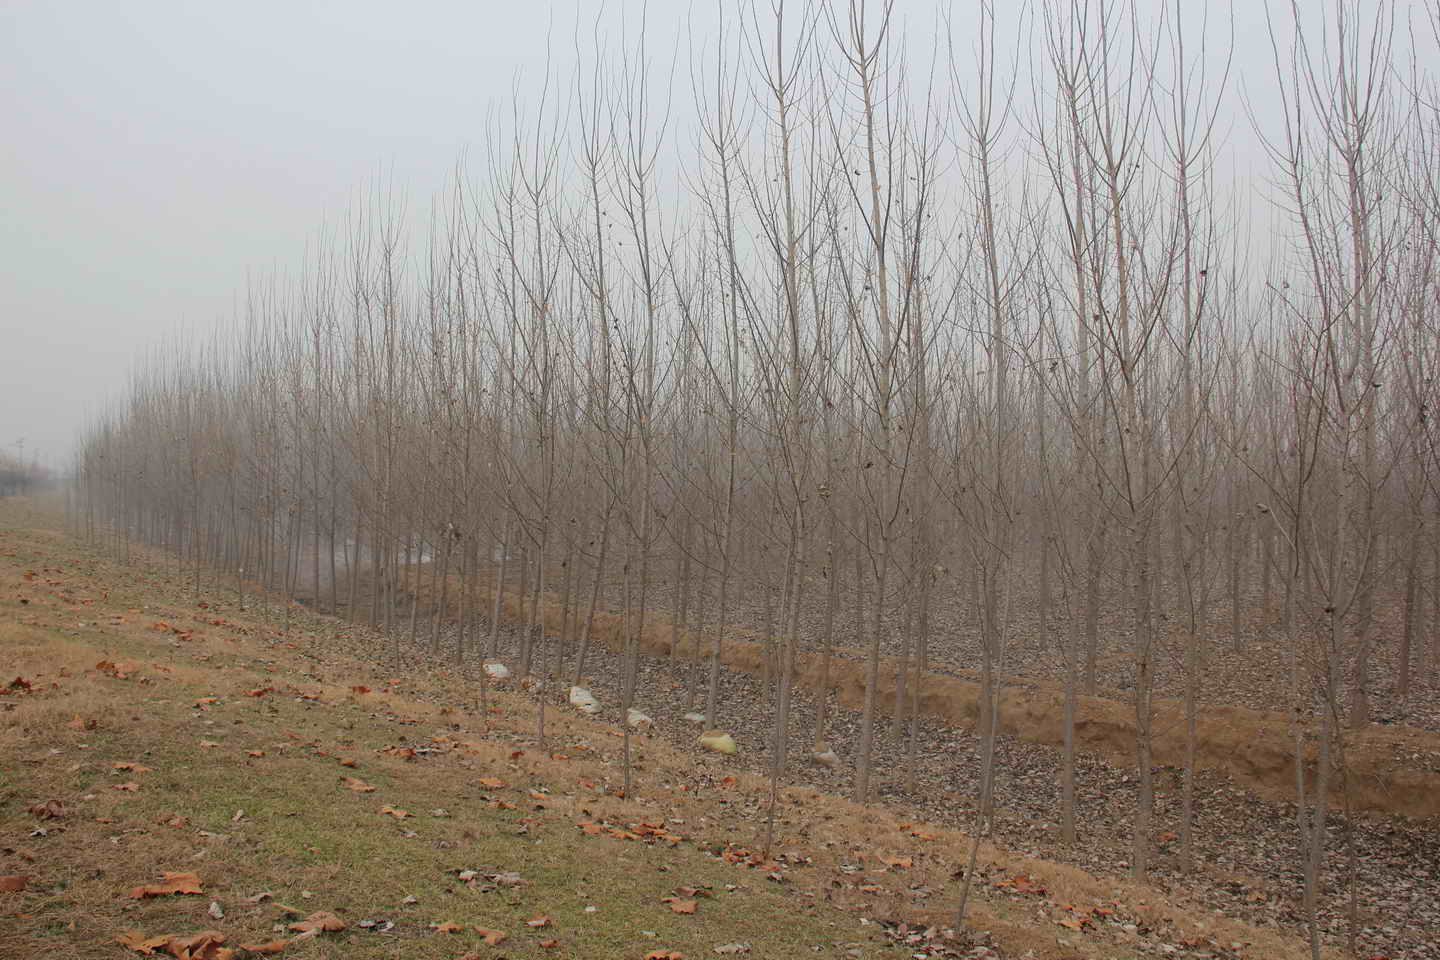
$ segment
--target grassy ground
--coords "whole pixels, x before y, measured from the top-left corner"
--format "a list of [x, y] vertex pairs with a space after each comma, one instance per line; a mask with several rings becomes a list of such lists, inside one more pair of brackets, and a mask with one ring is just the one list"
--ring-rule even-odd
[[[191, 595], [163, 558], [137, 550], [126, 565], [60, 532], [43, 504], [0, 501], [0, 933], [0, 957], [122, 957], [151, 949], [184, 955], [179, 938], [211, 929], [224, 936], [223, 948], [196, 943], [196, 958], [277, 943], [282, 957], [417, 958], [724, 956], [780, 957], [1033, 956], [1038, 958], [1134, 956], [1147, 935], [1223, 956], [1299, 957], [1298, 944], [1169, 903], [1153, 891], [1102, 884], [1076, 870], [988, 848], [970, 926], [989, 935], [950, 934], [958, 886], [952, 878], [969, 851], [962, 836], [804, 789], [782, 791], [774, 846], [762, 857], [767, 785], [712, 758], [637, 737], [635, 790], [620, 797], [620, 739], [613, 727], [551, 710], [544, 744], [537, 741], [535, 707], [519, 690], [495, 689], [482, 710], [475, 680], [434, 665], [401, 668], [363, 655], [370, 648], [338, 620], [300, 616], [290, 624], [219, 593]], [[194, 874], [200, 893], [143, 894], [167, 873]], [[292, 930], [328, 913], [339, 930]], [[146, 938], [166, 935], [170, 945], [145, 947]], [[489, 944], [482, 929], [505, 934]]]

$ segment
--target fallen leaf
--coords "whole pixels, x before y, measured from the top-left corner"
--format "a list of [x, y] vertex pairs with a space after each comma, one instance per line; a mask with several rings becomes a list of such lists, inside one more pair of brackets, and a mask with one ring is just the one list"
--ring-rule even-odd
[[539, 941], [538, 946], [547, 949], [551, 949], [559, 946], [559, 940], [557, 939], [551, 938]]
[[26, 888], [29, 877], [26, 875], [9, 875], [7, 876], [0, 876], [0, 892], [21, 892]]
[[678, 914], [695, 914], [697, 905], [697, 900], [684, 900], [674, 897], [666, 897], [660, 902], [669, 903], [671, 911]]
[[355, 792], [374, 792], [376, 788], [359, 779], [351, 777], [345, 777], [342, 782], [347, 788]]
[[480, 778], [477, 782], [479, 786], [494, 789], [504, 788], [506, 784], [502, 779], [490, 777]]
[[277, 939], [266, 943], [248, 944], [240, 944], [241, 950], [259, 954], [280, 954], [290, 941]]
[[389, 815], [398, 819], [403, 819], [412, 816], [407, 810], [394, 808], [387, 805], [382, 807], [379, 813], [383, 815]]
[[678, 951], [673, 950], [669, 951], [657, 950], [646, 954], [644, 960], [685, 960], [685, 955]]
[[258, 698], [266, 695], [271, 692], [273, 688], [265, 687], [261, 688], [257, 688], [245, 691], [246, 696]]
[[741, 954], [750, 952], [750, 944], [741, 942], [735, 942], [714, 947], [713, 953], [724, 955]]
[[227, 936], [222, 932], [214, 930], [207, 930], [187, 937], [179, 938], [172, 936], [167, 947], [168, 951], [178, 958], [188, 958], [188, 960], [232, 960], [236, 951], [221, 947]]
[[355, 685], [350, 688], [352, 693], [359, 695], [367, 694], [371, 691], [369, 687], [364, 685]]
[[879, 856], [879, 861], [889, 867], [897, 869], [910, 869], [912, 866], [912, 859], [908, 857], [899, 857]]
[[202, 886], [197, 874], [190, 872], [166, 872], [161, 875], [162, 883], [137, 887], [130, 890], [129, 897], [134, 899], [175, 894], [201, 894]]
[[547, 915], [538, 915], [525, 922], [526, 926], [534, 928], [540, 928], [545, 927], [551, 924], [552, 918]]
[[116, 937], [114, 941], [129, 949], [144, 955], [153, 955], [156, 949], [167, 947], [171, 941], [171, 935], [164, 935], [148, 938], [139, 930], [130, 930]]
[[79, 715], [75, 715], [67, 724], [69, 728], [82, 731], [95, 729], [98, 724], [97, 720], [93, 718], [85, 718]]
[[200, 740], [199, 747], [207, 749], [216, 748], [221, 746], [221, 744], [217, 742], [208, 740]]
[[27, 811], [41, 819], [56, 819], [65, 816], [66, 811], [62, 802], [57, 799], [52, 799], [30, 806]]
[[429, 928], [437, 932], [453, 934], [463, 931], [464, 927], [452, 921], [446, 921], [438, 923], [430, 923]]
[[265, 755], [265, 751], [256, 749], [258, 750], [251, 750], [247, 751], [247, 755], [252, 758], [263, 758]]
[[349, 768], [353, 768], [357, 766], [357, 762], [355, 758], [351, 757], [342, 757], [338, 759], [338, 763], [342, 766]]
[[1016, 875], [1008, 885], [1013, 887], [1017, 892], [1029, 894], [1042, 894], [1046, 891], [1043, 886], [1033, 880], [1028, 874], [1022, 873]]
[[130, 762], [116, 762], [112, 764], [112, 769], [119, 771], [128, 771], [137, 774], [143, 774], [151, 771], [152, 768], [147, 767], [138, 763]]
[[112, 785], [112, 789], [130, 792], [138, 792], [140, 789], [140, 785], [136, 782], [126, 782]]
[[288, 929], [302, 933], [337, 932], [345, 930], [345, 924], [335, 914], [328, 912], [315, 912], [302, 921], [289, 924]]
[[476, 927], [475, 932], [482, 937], [485, 943], [490, 946], [497, 946], [508, 938], [506, 932], [480, 927]]

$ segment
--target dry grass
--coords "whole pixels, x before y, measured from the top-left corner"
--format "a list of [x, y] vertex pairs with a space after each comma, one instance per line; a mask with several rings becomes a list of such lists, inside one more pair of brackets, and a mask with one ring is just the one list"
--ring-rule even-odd
[[[707, 957], [717, 944], [748, 941], [755, 956], [909, 956], [868, 918], [945, 926], [954, 921], [957, 870], [968, 851], [964, 836], [800, 788], [782, 792], [773, 869], [733, 864], [714, 854], [760, 847], [767, 784], [712, 757], [699, 757], [647, 738], [636, 738], [637, 791], [620, 798], [617, 731], [570, 713], [550, 713], [546, 748], [533, 742], [534, 706], [516, 691], [497, 690], [482, 716], [467, 677], [441, 670], [400, 674], [345, 649], [343, 623], [308, 616], [290, 631], [217, 595], [200, 607], [141, 551], [126, 568], [52, 531], [31, 505], [0, 504], [0, 661], [32, 687], [0, 698], [0, 875], [28, 875], [23, 893], [0, 893], [0, 956], [122, 957], [113, 937], [125, 930], [185, 934], [216, 927], [234, 944], [272, 940], [290, 919], [280, 906], [337, 913], [348, 929], [290, 945], [282, 956], [333, 957], [642, 957], [654, 949]], [[1301, 957], [1300, 944], [1169, 901], [1152, 890], [1104, 883], [1075, 869], [984, 847], [991, 879], [1025, 873], [1047, 888], [1043, 895], [982, 883], [971, 915], [975, 927], [993, 932], [1004, 955], [1054, 958], [1135, 956], [1134, 943], [1113, 922], [1074, 932], [1057, 923], [1096, 906], [1184, 938], [1245, 943], [1244, 957]], [[687, 838], [675, 846], [584, 834], [576, 821], [657, 825]], [[126, 894], [164, 871], [198, 872], [205, 894], [136, 900]], [[458, 881], [461, 869], [520, 873], [526, 884], [483, 892]], [[683, 887], [709, 887], [694, 916], [674, 914], [661, 900]], [[64, 817], [41, 821], [28, 808], [53, 798], [65, 805]], [[484, 946], [476, 925], [508, 932], [502, 947]], [[363, 920], [395, 922], [388, 934], [361, 929]], [[450, 936], [429, 928], [447, 920], [468, 928]], [[374, 792], [347, 790], [345, 777], [362, 779]], [[402, 820], [379, 813], [386, 804], [413, 814]], [[541, 913], [554, 919], [543, 929], [524, 925]], [[149, 772], [115, 769], [115, 763], [141, 763]], [[225, 911], [221, 921], [207, 915], [212, 899]], [[881, 857], [904, 858], [909, 867], [886, 866]]]

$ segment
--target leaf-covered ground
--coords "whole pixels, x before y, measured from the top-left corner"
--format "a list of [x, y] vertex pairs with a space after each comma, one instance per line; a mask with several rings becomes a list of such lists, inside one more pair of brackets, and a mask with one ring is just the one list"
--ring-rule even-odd
[[1299, 957], [1301, 944], [1140, 888], [986, 845], [969, 929], [952, 929], [967, 841], [958, 833], [853, 804], [809, 786], [781, 792], [772, 846], [765, 850], [768, 786], [735, 762], [659, 738], [634, 738], [635, 789], [621, 796], [621, 737], [612, 724], [552, 710], [540, 742], [533, 702], [519, 690], [493, 688], [482, 706], [477, 678], [431, 665], [400, 667], [365, 654], [383, 647], [337, 620], [297, 614], [289, 625], [272, 611], [240, 610], [232, 593], [192, 592], [170, 559], [136, 550], [123, 565], [102, 548], [58, 533], [56, 518], [13, 499], [0, 506], [0, 814], [0, 957], [236, 956], [461, 958], [536, 957], [1135, 957], [1157, 952], [1219, 957]]

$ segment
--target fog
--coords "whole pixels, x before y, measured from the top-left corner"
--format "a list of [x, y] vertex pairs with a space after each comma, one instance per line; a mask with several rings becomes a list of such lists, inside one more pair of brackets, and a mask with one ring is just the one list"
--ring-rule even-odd
[[[0, 156], [0, 259], [0, 368], [5, 372], [0, 411], [0, 452], [61, 467], [85, 418], [123, 397], [127, 371], [139, 356], [202, 337], [235, 316], [249, 278], [300, 267], [322, 224], [339, 222], [358, 192], [386, 183], [422, 213], [464, 156], [485, 155], [487, 126], [504, 121], [514, 100], [535, 101], [548, 65], [562, 86], [571, 82], [576, 47], [590, 51], [598, 4], [452, 3], [397, 6], [371, 2], [213, 4], [10, 2], [0, 11], [0, 87], [5, 145]], [[1264, 172], [1264, 158], [1243, 106], [1246, 96], [1261, 127], [1275, 121], [1274, 72], [1261, 5], [1241, 3], [1236, 11], [1234, 75], [1220, 121], [1227, 181], [1244, 204], [1249, 181]], [[715, 5], [651, 1], [645, 14], [658, 89], [672, 91], [672, 135], [686, 140], [691, 33], [702, 48], [714, 31]], [[941, 4], [906, 0], [898, 5], [913, 70], [930, 61]], [[635, 42], [642, 5], [607, 4], [600, 33]], [[1230, 30], [1219, 4], [1211, 4], [1208, 31], [1217, 77]], [[957, 49], [969, 51], [970, 4], [954, 11]], [[1012, 50], [1026, 43], [1012, 19], [997, 44]], [[1200, 20], [1207, 5], [1187, 3], [1185, 16]]]

